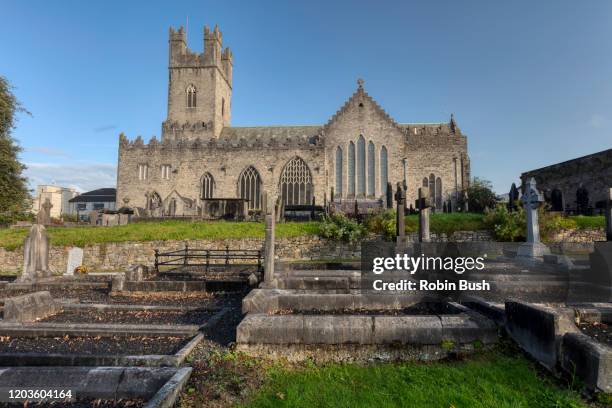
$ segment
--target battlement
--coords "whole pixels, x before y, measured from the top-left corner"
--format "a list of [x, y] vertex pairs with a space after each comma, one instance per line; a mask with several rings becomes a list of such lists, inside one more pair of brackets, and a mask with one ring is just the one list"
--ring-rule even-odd
[[222, 34], [216, 24], [212, 32], [208, 26], [204, 26], [204, 44], [202, 53], [198, 53], [191, 50], [187, 44], [186, 32], [182, 26], [175, 30], [172, 26], [169, 29], [169, 64], [170, 68], [198, 68], [217, 67], [222, 73], [231, 86], [233, 55], [229, 47], [223, 48], [222, 43]]

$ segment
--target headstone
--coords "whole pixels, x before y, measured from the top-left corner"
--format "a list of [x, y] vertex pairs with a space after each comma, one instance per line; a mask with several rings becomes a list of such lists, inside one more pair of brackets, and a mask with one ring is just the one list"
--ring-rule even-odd
[[512, 183], [511, 188], [509, 192], [509, 196], [508, 209], [511, 212], [516, 210], [516, 202], [519, 198], [519, 192], [517, 188], [515, 183]]
[[275, 224], [276, 220], [273, 211], [265, 215], [265, 233], [264, 256], [264, 284], [267, 286], [272, 286], [274, 278], [275, 248]]
[[606, 217], [606, 240], [608, 241], [612, 241], [612, 188], [609, 188], [606, 200], [607, 201], [605, 219]]
[[51, 222], [51, 218], [50, 213], [51, 209], [53, 206], [50, 201], [48, 197], [40, 208], [38, 213], [37, 216], [37, 224], [44, 225], [49, 225]]
[[18, 279], [19, 282], [33, 282], [40, 278], [51, 277], [52, 274], [48, 267], [49, 245], [46, 229], [42, 224], [36, 224], [32, 226], [24, 244], [24, 263], [22, 275]]
[[392, 185], [389, 181], [387, 184], [386, 199], [386, 207], [389, 209], [393, 208], [393, 190]]
[[430, 210], [431, 205], [429, 193], [429, 188], [425, 187], [420, 187], [418, 190], [418, 198], [416, 202], [416, 206], [419, 211], [419, 242], [430, 242]]
[[97, 225], [98, 220], [98, 216], [99, 212], [95, 210], [94, 210], [89, 213], [89, 219], [90, 225]]
[[527, 226], [527, 241], [519, 246], [517, 254], [520, 257], [541, 257], [546, 254], [550, 253], [549, 248], [541, 242], [538, 220], [538, 209], [544, 200], [543, 196], [537, 189], [536, 182], [532, 176], [525, 185], [525, 189], [521, 201], [525, 210]]
[[400, 183], [397, 183], [397, 189], [395, 195], [397, 209], [396, 214], [396, 238], [398, 242], [405, 236], [405, 209], [406, 195]]
[[83, 257], [83, 250], [78, 247], [71, 247], [68, 252], [68, 258], [65, 276], [70, 276], [74, 275], [75, 269], [82, 265]]

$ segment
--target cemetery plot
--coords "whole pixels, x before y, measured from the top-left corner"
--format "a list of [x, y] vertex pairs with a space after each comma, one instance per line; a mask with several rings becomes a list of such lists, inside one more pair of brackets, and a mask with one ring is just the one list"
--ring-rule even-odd
[[300, 314], [305, 316], [314, 315], [343, 315], [374, 316], [378, 315], [391, 316], [398, 316], [407, 315], [414, 316], [437, 315], [456, 315], [462, 313], [462, 310], [448, 303], [442, 302], [422, 302], [409, 307], [394, 309], [369, 309], [361, 308], [353, 309], [349, 308], [325, 310], [316, 309], [304, 310], [299, 310], [283, 309], [274, 311], [270, 313], [277, 315]]
[[0, 353], [30, 353], [53, 354], [100, 355], [169, 355], [177, 352], [190, 341], [191, 337], [155, 336], [111, 336], [107, 337], [97, 336], [26, 337], [20, 337], [0, 336]]
[[107, 323], [130, 324], [180, 325], [200, 325], [204, 323], [213, 316], [213, 312], [205, 309], [188, 310], [184, 311], [150, 310], [98, 310], [91, 308], [80, 308], [78, 309], [67, 309], [59, 313], [40, 320], [40, 322], [57, 323]]
[[605, 344], [612, 347], [612, 325], [606, 323], [598, 322], [584, 322], [584, 323], [577, 324], [581, 332], [589, 336], [598, 342]]

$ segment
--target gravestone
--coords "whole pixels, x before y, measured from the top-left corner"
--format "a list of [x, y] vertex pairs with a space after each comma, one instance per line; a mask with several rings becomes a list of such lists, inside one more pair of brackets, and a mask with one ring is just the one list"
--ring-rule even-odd
[[527, 226], [527, 241], [519, 246], [517, 254], [520, 257], [541, 257], [546, 254], [550, 253], [549, 248], [541, 242], [538, 220], [538, 209], [544, 201], [543, 195], [537, 189], [536, 182], [533, 176], [525, 185], [525, 189], [521, 201], [525, 210]]
[[519, 198], [519, 192], [517, 188], [515, 183], [512, 183], [509, 193], [509, 195], [508, 199], [509, 199], [507, 207], [510, 212], [512, 212], [516, 210], [516, 202]]
[[395, 196], [397, 209], [396, 214], [396, 239], [398, 242], [402, 240], [405, 235], [405, 210], [406, 194], [402, 187], [402, 185], [398, 182]]
[[415, 204], [419, 211], [419, 242], [430, 242], [430, 217], [431, 205], [429, 188], [425, 187], [420, 187], [418, 190], [418, 198]]
[[264, 287], [272, 287], [274, 278], [275, 236], [275, 225], [276, 221], [274, 212], [272, 211], [265, 215], [265, 232], [264, 255]]
[[606, 212], [605, 216], [606, 218], [606, 240], [608, 241], [612, 241], [612, 188], [608, 188], [608, 193], [606, 199], [607, 199]]
[[49, 225], [51, 222], [51, 218], [50, 213], [51, 209], [53, 206], [50, 201], [48, 197], [42, 205], [37, 215], [37, 224], [44, 225]]
[[65, 276], [73, 276], [75, 269], [82, 265], [83, 257], [83, 250], [78, 247], [71, 247], [68, 252], [68, 258]]
[[20, 282], [33, 282], [40, 278], [51, 277], [52, 274], [48, 267], [49, 243], [45, 226], [40, 224], [36, 224], [32, 226], [24, 244], [24, 264], [22, 274], [17, 281]]

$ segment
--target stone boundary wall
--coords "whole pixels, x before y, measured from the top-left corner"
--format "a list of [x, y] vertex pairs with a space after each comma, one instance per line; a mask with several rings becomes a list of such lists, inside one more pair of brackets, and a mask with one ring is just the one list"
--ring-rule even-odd
[[[225, 249], [227, 244], [233, 249], [263, 249], [263, 238], [246, 238], [242, 239], [169, 241], [154, 241], [103, 243], [85, 246], [83, 264], [91, 271], [125, 271], [131, 264], [141, 264], [152, 266], [154, 261], [154, 250], [167, 251], [182, 249], [186, 242], [191, 248]], [[315, 236], [298, 237], [277, 239], [277, 257], [281, 259], [347, 259], [360, 257], [360, 245], [335, 242]], [[488, 231], [457, 231], [450, 235], [431, 233], [432, 242], [445, 242], [449, 240], [459, 242], [484, 241], [493, 241], [493, 234]], [[605, 239], [603, 228], [596, 230], [579, 230], [565, 231], [556, 235], [550, 242], [591, 242]], [[20, 272], [23, 265], [23, 248], [18, 248], [12, 252], [0, 247], [0, 272]], [[69, 247], [50, 246], [49, 265], [54, 273], [63, 273], [66, 269]], [[409, 241], [417, 242], [418, 234], [411, 233], [407, 235]]]

